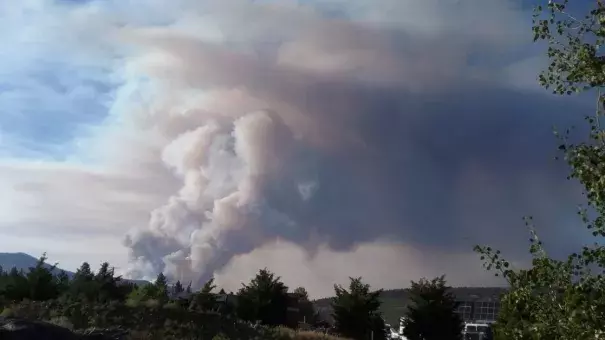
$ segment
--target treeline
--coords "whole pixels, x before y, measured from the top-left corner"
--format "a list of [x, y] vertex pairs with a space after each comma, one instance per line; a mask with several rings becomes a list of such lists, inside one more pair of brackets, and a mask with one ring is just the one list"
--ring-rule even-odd
[[[172, 338], [204, 338], [210, 336], [225, 339], [253, 339], [252, 330], [279, 331], [281, 339], [290, 339], [283, 334], [285, 328], [302, 331], [314, 330], [316, 338], [328, 333], [352, 339], [387, 339], [389, 335], [380, 311], [380, 290], [373, 290], [359, 278], [351, 278], [347, 288], [335, 284], [335, 295], [331, 303], [333, 312], [329, 321], [322, 318], [311, 302], [305, 287], [299, 287], [291, 290], [274, 273], [262, 268], [251, 281], [245, 284], [234, 294], [217, 288], [212, 278], [196, 291], [180, 282], [170, 283], [161, 272], [153, 283], [138, 285], [116, 276], [109, 263], [103, 263], [95, 273], [88, 263], [84, 263], [71, 278], [63, 272], [54, 275], [55, 266], [48, 267], [44, 254], [35, 266], [24, 272], [13, 268], [7, 271], [0, 268], [0, 304], [3, 316], [15, 316], [58, 321], [73, 329], [92, 327], [119, 327], [147, 331], [147, 338], [170, 338], [167, 329], [179, 329]], [[431, 281], [423, 280], [413, 284], [411, 291], [415, 305], [409, 307], [406, 331], [408, 339], [458, 339], [463, 325], [455, 312], [455, 302], [442, 277]], [[256, 335], [270, 340], [270, 334]]]

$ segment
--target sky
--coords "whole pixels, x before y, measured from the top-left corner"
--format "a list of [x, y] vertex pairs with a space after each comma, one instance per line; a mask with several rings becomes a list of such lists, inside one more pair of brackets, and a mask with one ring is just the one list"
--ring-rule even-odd
[[591, 98], [556, 97], [538, 87], [536, 76], [547, 63], [544, 47], [531, 43], [531, 3], [514, 0], [89, 0], [25, 0], [0, 2], [0, 191], [0, 252], [46, 253], [63, 268], [73, 270], [86, 260], [94, 266], [107, 260], [126, 276], [150, 279], [162, 270], [174, 278], [199, 284], [214, 274], [220, 286], [234, 290], [261, 268], [273, 269], [289, 286], [305, 286], [314, 297], [331, 295], [333, 283], [346, 284], [349, 276], [361, 276], [375, 288], [404, 288], [412, 280], [445, 274], [450, 284], [471, 286], [503, 284], [483, 269], [472, 245], [485, 243], [502, 250], [518, 266], [527, 261], [527, 231], [521, 217], [533, 214], [539, 231], [553, 253], [561, 254], [589, 240], [575, 216], [576, 205], [582, 202], [578, 185], [566, 180], [566, 165], [553, 160], [557, 145], [551, 127], [569, 127], [594, 110]]

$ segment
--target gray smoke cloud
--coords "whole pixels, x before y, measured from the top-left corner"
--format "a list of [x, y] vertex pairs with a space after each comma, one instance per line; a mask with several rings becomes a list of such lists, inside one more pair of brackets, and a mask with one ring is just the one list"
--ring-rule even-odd
[[[507, 61], [499, 56], [521, 47], [527, 34], [511, 22], [526, 22], [525, 14], [510, 7], [512, 2], [480, 1], [445, 2], [379, 1], [355, 10], [363, 2], [257, 3], [241, 1], [184, 3], [186, 16], [167, 26], [123, 28], [118, 31], [121, 42], [136, 47], [126, 64], [132, 78], [145, 76], [144, 108], [134, 116], [137, 124], [161, 138], [155, 153], [181, 184], [165, 203], [153, 210], [148, 224], [136, 228], [125, 240], [133, 259], [132, 276], [150, 276], [162, 270], [179, 279], [197, 284], [218, 272], [238, 256], [250, 253], [278, 239], [301, 245], [312, 257], [323, 244], [336, 251], [350, 250], [357, 245], [387, 237], [421, 249], [437, 248], [460, 252], [470, 249], [473, 242], [490, 242], [518, 252], [525, 237], [520, 217], [528, 213], [542, 214], [551, 224], [570, 212], [561, 208], [574, 200], [574, 188], [559, 181], [564, 173], [548, 162], [549, 154], [547, 113], [579, 104], [556, 103], [541, 94], [518, 90], [519, 83], [507, 83]], [[476, 12], [473, 5], [503, 14], [466, 22]], [[416, 11], [431, 21], [414, 20]]]
[[[0, 123], [0, 188], [7, 193], [0, 210], [0, 247], [22, 248], [35, 242], [38, 252], [60, 253], [64, 261], [109, 260], [126, 276], [151, 279], [160, 272], [197, 286], [214, 274], [220, 286], [233, 291], [263, 266], [273, 270], [290, 286], [305, 285], [313, 296], [331, 295], [333, 283], [346, 283], [348, 276], [362, 276], [375, 287], [399, 288], [420, 277], [446, 274], [451, 285], [502, 284], [484, 272], [472, 248], [477, 242], [500, 248], [518, 265], [525, 263], [527, 234], [520, 217], [533, 214], [544, 239], [556, 255], [588, 240], [578, 229], [574, 206], [581, 201], [577, 185], [565, 180], [566, 166], [551, 160], [557, 147], [550, 127], [577, 124], [582, 114], [593, 111], [584, 98], [556, 98], [541, 91], [534, 80], [544, 61], [542, 51], [531, 47], [531, 12], [514, 0], [258, 0], [117, 0], [81, 2], [22, 0], [19, 7], [0, 4], [0, 34], [18, 53], [12, 62], [20, 76], [7, 76], [0, 67], [0, 89], [7, 80], [26, 79], [15, 89], [0, 94], [0, 107], [25, 107], [43, 97], [50, 108], [63, 101], [76, 103], [55, 110], [78, 112], [60, 121], [77, 136], [56, 150], [72, 150], [62, 160], [9, 158], [15, 148], [30, 155], [50, 147], [33, 144]], [[53, 56], [52, 68], [66, 68], [49, 86], [23, 92], [39, 82], [22, 60], [36, 64]], [[91, 102], [108, 108], [100, 120], [78, 124], [77, 119], [89, 112]], [[28, 126], [60, 127], [55, 119], [35, 116]]]

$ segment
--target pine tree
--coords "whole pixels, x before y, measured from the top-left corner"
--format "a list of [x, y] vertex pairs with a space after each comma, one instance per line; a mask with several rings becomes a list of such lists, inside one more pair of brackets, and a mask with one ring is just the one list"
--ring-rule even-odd
[[177, 280], [177, 281], [173, 287], [173, 293], [175, 296], [179, 296], [180, 294], [184, 292], [185, 289], [184, 288], [180, 281], [181, 280]]
[[58, 288], [59, 294], [63, 294], [67, 292], [69, 289], [70, 282], [69, 277], [65, 271], [61, 269], [61, 272], [57, 275], [56, 279]]
[[91, 269], [89, 263], [85, 262], [83, 262], [81, 266], [76, 272], [74, 277], [80, 277], [85, 278], [89, 280], [91, 280], [94, 278], [94, 274]]
[[294, 289], [293, 294], [297, 296], [299, 298], [305, 300], [309, 300], [309, 298], [307, 290], [303, 287], [296, 287], [298, 288]]
[[460, 316], [456, 313], [457, 303], [447, 284], [443, 275], [430, 281], [423, 279], [417, 282], [412, 282], [412, 286], [410, 289], [410, 298], [412, 303], [408, 307], [405, 317], [404, 326], [404, 336], [410, 340], [462, 340], [463, 323]]
[[287, 321], [288, 296], [287, 295], [288, 287], [284, 285], [279, 278], [266, 269], [262, 269], [249, 284], [242, 284], [242, 288], [238, 292], [237, 314], [241, 319], [252, 322], [259, 321], [261, 324], [274, 326], [279, 325], [285, 325]]
[[29, 283], [25, 275], [22, 270], [19, 270], [14, 266], [6, 275], [4, 287], [3, 286], [4, 295], [7, 299], [12, 300], [19, 301], [28, 297], [29, 295]]
[[210, 278], [204, 285], [200, 291], [204, 293], [211, 293], [216, 287], [216, 285], [214, 285], [214, 278]]
[[30, 267], [29, 271], [26, 275], [29, 290], [28, 299], [42, 301], [56, 298], [59, 294], [57, 281], [52, 272], [56, 268], [56, 264], [47, 269], [46, 259], [47, 260], [45, 252], [39, 259], [34, 267]]
[[87, 262], [84, 262], [74, 275], [71, 282], [69, 292], [70, 296], [74, 298], [81, 299], [92, 301], [97, 299], [98, 290], [94, 281], [95, 276]]
[[94, 277], [94, 285], [97, 291], [97, 299], [101, 301], [105, 301], [123, 299], [124, 297], [123, 293], [123, 289], [120, 289], [119, 284], [122, 278], [114, 276], [114, 268], [110, 267], [109, 263], [105, 262], [101, 266], [99, 270]]
[[159, 273], [153, 285], [155, 289], [154, 296], [157, 299], [162, 302], [166, 302], [168, 299], [168, 285], [166, 276], [162, 273]]
[[369, 285], [363, 283], [360, 278], [350, 278], [349, 291], [339, 285], [334, 285], [336, 296], [332, 301], [333, 315], [337, 331], [344, 336], [357, 340], [364, 340], [369, 339], [373, 336], [374, 339], [386, 339], [386, 334], [384, 321], [379, 310], [381, 303], [379, 297], [383, 290], [371, 291]]
[[299, 313], [298, 322], [304, 322], [308, 324], [314, 324], [317, 318], [317, 314], [314, 307], [312, 302], [309, 300], [309, 296], [307, 290], [303, 287], [298, 287], [293, 291], [293, 295], [297, 298], [297, 306]]
[[216, 295], [212, 292], [216, 287], [214, 284], [214, 278], [210, 278], [204, 285], [199, 292], [193, 294], [192, 301], [190, 305], [190, 309], [198, 310], [203, 311], [208, 311], [213, 310], [216, 306]]

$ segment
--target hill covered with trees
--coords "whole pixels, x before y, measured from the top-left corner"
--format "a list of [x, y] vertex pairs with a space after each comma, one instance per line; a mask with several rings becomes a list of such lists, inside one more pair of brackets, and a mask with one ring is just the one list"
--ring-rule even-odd
[[[399, 318], [405, 314], [407, 309], [411, 302], [411, 291], [409, 287], [405, 289], [401, 289], [385, 290], [381, 292], [380, 297], [381, 303], [380, 310], [385, 320], [385, 322], [394, 326], [399, 324]], [[472, 301], [481, 299], [497, 297], [506, 292], [506, 288], [496, 287], [454, 287], [450, 289], [457, 301]], [[333, 298], [323, 298], [312, 301], [323, 318], [330, 319], [332, 311], [331, 304]]]
[[[28, 271], [28, 268], [36, 266], [39, 259], [31, 255], [24, 253], [12, 253], [0, 252], [0, 268], [9, 269], [15, 268], [18, 270]], [[48, 263], [45, 263], [44, 266], [56, 275], [63, 273], [72, 279], [74, 272], [67, 270], [61, 268], [56, 265], [52, 265]], [[131, 282], [137, 284], [146, 284], [150, 282], [143, 280], [124, 279], [124, 281]]]

